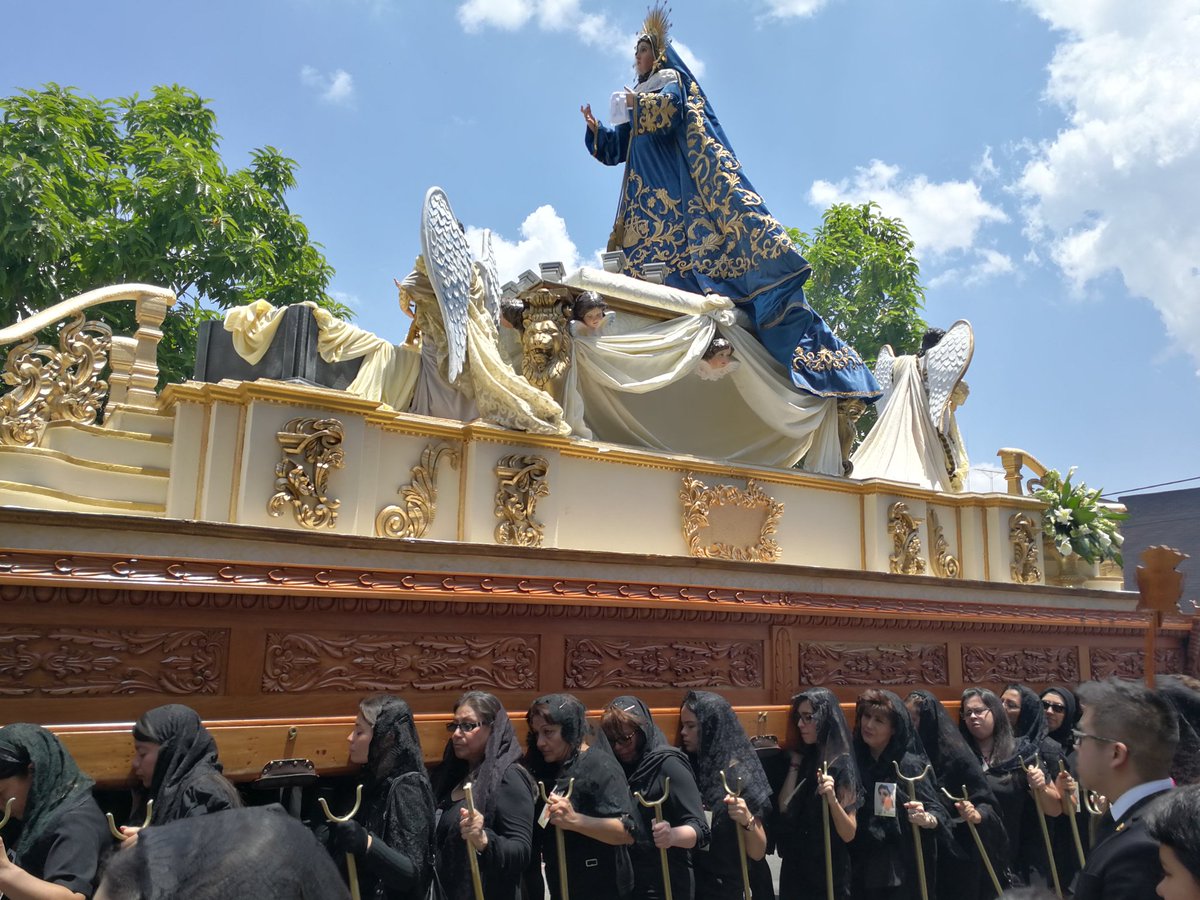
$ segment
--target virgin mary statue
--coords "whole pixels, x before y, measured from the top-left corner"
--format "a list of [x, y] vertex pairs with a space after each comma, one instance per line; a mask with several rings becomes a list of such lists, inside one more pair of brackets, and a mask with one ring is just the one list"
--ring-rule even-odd
[[667, 39], [668, 22], [663, 8], [652, 9], [635, 45], [636, 87], [613, 96], [612, 126], [596, 121], [589, 105], [581, 108], [587, 125], [585, 144], [592, 155], [605, 165], [625, 164], [623, 188], [608, 249], [625, 251], [625, 274], [642, 278], [649, 264], [661, 264], [665, 284], [703, 295], [716, 293], [732, 299], [747, 315], [753, 332], [770, 354], [789, 370], [794, 386], [817, 396], [873, 402], [882, 392], [872, 373], [855, 350], [836, 337], [805, 300], [803, 286], [812, 270], [745, 175], [702, 88]]

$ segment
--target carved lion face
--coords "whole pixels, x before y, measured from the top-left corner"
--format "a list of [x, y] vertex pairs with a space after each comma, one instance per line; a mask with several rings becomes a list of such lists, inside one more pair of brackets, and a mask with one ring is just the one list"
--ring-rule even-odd
[[539, 367], [547, 367], [562, 353], [563, 347], [562, 335], [558, 325], [554, 320], [544, 319], [533, 323], [526, 328], [523, 337], [523, 343], [526, 356], [534, 361]]

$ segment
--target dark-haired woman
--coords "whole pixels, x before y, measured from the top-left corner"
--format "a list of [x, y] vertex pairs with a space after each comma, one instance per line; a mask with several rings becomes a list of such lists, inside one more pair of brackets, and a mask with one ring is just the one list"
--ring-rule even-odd
[[708, 828], [697, 783], [686, 755], [672, 745], [654, 722], [649, 710], [639, 698], [623, 695], [613, 700], [604, 711], [601, 725], [625, 773], [630, 791], [640, 793], [646, 802], [653, 802], [666, 795], [662, 808], [663, 822], [655, 823], [653, 810], [639, 804], [634, 808], [641, 820], [637, 841], [629, 850], [634, 873], [634, 897], [638, 900], [657, 900], [665, 896], [660, 851], [667, 851], [673, 899], [690, 900], [694, 895], [692, 850], [708, 844]]
[[[908, 712], [899, 697], [888, 691], [869, 689], [858, 697], [854, 741], [856, 758], [866, 797], [875, 799], [859, 811], [856, 836], [851, 848], [852, 870], [852, 896], [857, 900], [916, 900], [921, 894], [911, 822], [926, 832], [921, 846], [930, 897], [936, 896], [936, 830], [947, 827], [950, 818], [938, 794], [936, 775], [930, 773], [916, 783], [917, 801], [909, 800], [906, 785], [896, 772], [915, 779], [924, 773], [929, 762], [921, 749]], [[891, 807], [883, 800], [888, 797], [899, 798]]]
[[[531, 859], [535, 788], [529, 775], [519, 763], [524, 751], [506, 712], [498, 698], [487, 692], [471, 691], [462, 695], [455, 704], [452, 721], [446, 725], [450, 733], [441, 764], [434, 774], [433, 784], [438, 816], [435, 834], [438, 849], [437, 870], [442, 887], [448, 900], [471, 900], [473, 891], [467, 853], [476, 854], [486, 900], [514, 900], [520, 896], [521, 878]], [[464, 786], [471, 783], [475, 812], [472, 817], [467, 808]]]
[[549, 694], [537, 699], [526, 714], [530, 730], [526, 764], [536, 781], [542, 783], [549, 798], [541, 812], [547, 826], [541, 840], [546, 877], [552, 900], [561, 900], [559, 863], [556, 849], [558, 832], [564, 836], [568, 892], [572, 900], [628, 898], [634, 886], [628, 846], [634, 842], [637, 827], [624, 775], [602, 731], [588, 728], [585, 706], [570, 694]]
[[[198, 713], [186, 705], [170, 704], [150, 709], [134, 724], [133, 735], [135, 752], [132, 762], [132, 773], [143, 789], [130, 819], [141, 822], [146, 802], [153, 801], [152, 823], [156, 825], [227, 809], [239, 808], [242, 804], [236, 789], [223, 775], [215, 741], [202, 723]], [[126, 836], [135, 836], [139, 829], [135, 825], [120, 829]]]
[[[1063, 757], [1060, 745], [1048, 737], [1048, 728], [1041, 699], [1032, 689], [1022, 684], [1010, 683], [1001, 695], [1017, 744], [1017, 752], [1025, 764], [1029, 789], [1037, 801], [1027, 803], [1023, 809], [1022, 840], [1015, 848], [1017, 875], [1027, 884], [1034, 886], [1051, 886], [1053, 882], [1050, 859], [1047, 854], [1039, 820], [1039, 808], [1049, 818], [1059, 817], [1062, 811], [1061, 796], [1054, 780], [1059, 772], [1059, 764]], [[1048, 830], [1053, 831], [1057, 823], [1047, 822]]]
[[0, 817], [11, 799], [11, 818], [0, 846], [0, 893], [9, 900], [72, 900], [92, 898], [97, 881], [101, 856], [113, 845], [107, 824], [91, 794], [92, 780], [81, 772], [72, 757], [55, 736], [37, 725], [17, 723], [0, 728]]
[[361, 896], [378, 900], [423, 900], [432, 876], [434, 811], [431, 787], [411, 709], [405, 701], [391, 694], [369, 696], [360, 703], [355, 725], [348, 738], [350, 763], [364, 766], [365, 781], [361, 806], [354, 819], [344, 823], [333, 822], [329, 826], [337, 852], [355, 856]]
[[1086, 848], [1088, 815], [1075, 800], [1074, 791], [1070, 789], [1073, 783], [1075, 750], [1072, 731], [1078, 722], [1081, 713], [1073, 693], [1065, 687], [1055, 686], [1042, 691], [1040, 699], [1047, 730], [1047, 738], [1058, 746], [1065, 771], [1056, 768], [1049, 773], [1055, 780], [1055, 789], [1064, 805], [1063, 814], [1049, 823], [1061, 883], [1065, 889], [1081, 869], [1071, 827], [1071, 821], [1066, 812], [1067, 794], [1070, 790], [1076, 826], [1080, 833], [1081, 843]]
[[1009, 886], [1006, 865], [1009, 857], [1008, 842], [999, 805], [976, 758], [940, 701], [929, 691], [919, 690], [910, 693], [905, 700], [923, 747], [941, 786], [954, 795], [967, 797], [966, 802], [955, 802], [951, 811], [957, 814], [951, 826], [951, 839], [939, 844], [938, 865], [938, 895], [941, 900], [972, 900], [997, 897], [996, 891], [979, 857], [979, 852], [967, 824], [974, 825], [1002, 887]]
[[[763, 865], [767, 842], [764, 820], [770, 808], [771, 790], [766, 775], [755, 751], [730, 704], [718, 694], [691, 690], [685, 697], [680, 710], [680, 739], [694, 770], [704, 807], [711, 815], [709, 848], [694, 855], [697, 900], [735, 900], [743, 895], [738, 829], [742, 831], [748, 865]], [[726, 784], [739, 795], [728, 794]]]
[[821, 900], [827, 896], [824, 851], [824, 808], [828, 805], [830, 812], [830, 843], [834, 898], [849, 898], [850, 880], [849, 845], [856, 833], [858, 809], [862, 802], [862, 786], [853, 752], [851, 732], [836, 697], [824, 688], [812, 688], [793, 697], [787, 729], [786, 745], [790, 753], [789, 770], [776, 800], [779, 828], [775, 841], [781, 857], [780, 900]]

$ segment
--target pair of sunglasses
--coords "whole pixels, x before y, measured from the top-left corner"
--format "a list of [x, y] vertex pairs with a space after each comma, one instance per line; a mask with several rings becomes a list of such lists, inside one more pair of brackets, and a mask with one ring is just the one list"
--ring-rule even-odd
[[1042, 703], [1043, 709], [1047, 711], [1052, 711], [1058, 713], [1063, 713], [1067, 710], [1065, 704], [1043, 700]]

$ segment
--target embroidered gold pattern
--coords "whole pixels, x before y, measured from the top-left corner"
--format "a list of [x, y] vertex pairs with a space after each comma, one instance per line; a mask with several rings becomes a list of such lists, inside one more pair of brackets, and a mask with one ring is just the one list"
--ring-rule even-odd
[[641, 94], [638, 99], [638, 107], [637, 134], [651, 133], [667, 129], [673, 125], [678, 111], [672, 93]]
[[814, 352], [797, 347], [793, 356], [792, 367], [797, 370], [806, 369], [813, 372], [818, 372], [858, 367], [864, 365], [863, 361], [854, 349], [848, 346], [835, 350], [823, 347]]

